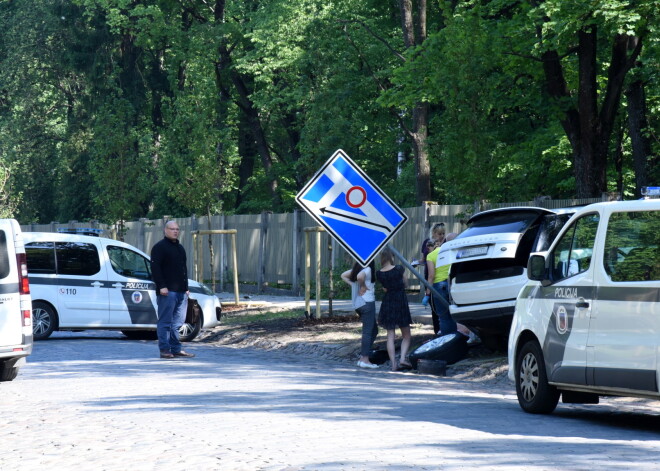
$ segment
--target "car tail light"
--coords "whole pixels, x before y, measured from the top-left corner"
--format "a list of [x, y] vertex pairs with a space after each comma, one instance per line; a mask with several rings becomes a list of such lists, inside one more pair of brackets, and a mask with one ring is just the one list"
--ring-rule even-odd
[[[19, 281], [19, 295], [29, 295], [30, 293], [28, 274], [26, 258], [26, 253], [17, 253], [17, 261]], [[31, 304], [28, 297], [26, 296], [20, 300], [21, 307], [22, 321], [23, 327], [29, 328], [31, 333], [32, 321]]]
[[17, 262], [19, 277], [19, 294], [30, 294], [28, 275], [27, 265], [26, 260], [26, 253], [18, 253], [17, 256]]

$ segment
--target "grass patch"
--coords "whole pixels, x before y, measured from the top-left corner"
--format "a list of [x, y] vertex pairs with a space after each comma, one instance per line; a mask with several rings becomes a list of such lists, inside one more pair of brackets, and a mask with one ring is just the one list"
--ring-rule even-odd
[[258, 323], [268, 323], [274, 321], [297, 319], [304, 317], [303, 311], [297, 310], [290, 310], [292, 311], [270, 312], [243, 312], [237, 315], [229, 312], [226, 318], [222, 322], [222, 324], [236, 326], [253, 324]]

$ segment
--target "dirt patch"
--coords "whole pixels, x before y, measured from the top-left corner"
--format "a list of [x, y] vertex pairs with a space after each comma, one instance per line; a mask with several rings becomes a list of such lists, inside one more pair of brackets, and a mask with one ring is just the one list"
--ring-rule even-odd
[[[278, 318], [238, 324], [225, 324], [211, 330], [202, 332], [196, 341], [236, 347], [251, 347], [281, 350], [304, 355], [312, 355], [341, 361], [352, 364], [359, 358], [361, 331], [361, 322], [355, 313], [340, 312], [331, 317], [325, 316], [320, 319], [312, 319], [305, 316], [304, 311], [293, 311], [301, 314], [296, 317]], [[448, 367], [447, 375], [453, 378], [493, 385], [506, 385], [510, 384], [507, 378], [507, 360], [503, 353], [493, 352], [480, 345], [470, 347], [467, 358]], [[251, 314], [283, 311], [288, 309], [270, 306], [223, 306], [223, 311], [229, 318]], [[413, 338], [412, 349], [433, 338], [432, 326], [413, 323], [411, 330]], [[374, 348], [386, 350], [385, 330], [380, 329]]]

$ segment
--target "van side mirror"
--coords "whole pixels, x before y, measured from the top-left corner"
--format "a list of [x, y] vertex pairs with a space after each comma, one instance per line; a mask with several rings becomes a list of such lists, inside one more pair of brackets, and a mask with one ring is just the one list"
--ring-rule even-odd
[[546, 266], [546, 260], [544, 256], [540, 255], [531, 255], [528, 261], [527, 270], [527, 275], [530, 280], [539, 281], [541, 282], [543, 286], [547, 286], [550, 282], [547, 271]]

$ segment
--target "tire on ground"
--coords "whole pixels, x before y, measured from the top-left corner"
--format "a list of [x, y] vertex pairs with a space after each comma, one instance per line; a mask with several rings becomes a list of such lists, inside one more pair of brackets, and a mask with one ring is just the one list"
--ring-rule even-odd
[[8, 362], [0, 362], [0, 382], [11, 381], [17, 377], [18, 372], [19, 368], [14, 366], [8, 366]]
[[413, 367], [417, 367], [417, 361], [421, 359], [436, 360], [442, 360], [449, 364], [455, 363], [466, 357], [468, 350], [467, 342], [468, 337], [458, 332], [435, 338], [423, 344], [408, 355]]
[[54, 331], [58, 330], [58, 316], [54, 308], [49, 304], [39, 301], [32, 302], [33, 340], [43, 340], [49, 337]]
[[180, 341], [185, 342], [189, 342], [195, 339], [201, 330], [202, 325], [203, 321], [201, 316], [199, 316], [194, 324], [184, 323], [179, 330], [180, 336]]
[[522, 409], [527, 412], [537, 414], [548, 414], [554, 411], [557, 405], [561, 393], [553, 386], [549, 385], [543, 356], [542, 350], [539, 344], [536, 340], [528, 340], [519, 351], [516, 357], [515, 370], [516, 391], [519, 403]]

